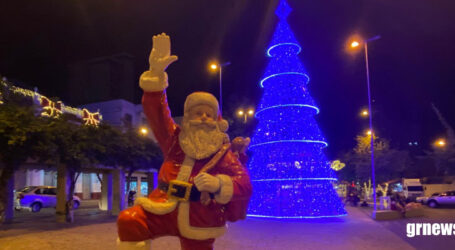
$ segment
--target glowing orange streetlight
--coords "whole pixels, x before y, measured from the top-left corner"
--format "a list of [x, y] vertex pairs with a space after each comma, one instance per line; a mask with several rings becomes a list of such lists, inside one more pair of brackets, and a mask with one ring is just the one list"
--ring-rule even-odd
[[213, 63], [211, 64], [210, 65], [210, 69], [213, 70], [217, 70], [218, 66], [217, 64]]
[[139, 131], [140, 133], [141, 134], [145, 136], [148, 134], [148, 129], [145, 127], [141, 127]]
[[219, 70], [219, 88], [220, 92], [219, 97], [219, 104], [220, 112], [222, 115], [222, 103], [223, 105], [222, 98], [222, 67], [227, 66], [231, 64], [232, 63], [228, 62], [221, 64], [212, 62], [212, 63], [209, 64], [209, 67], [211, 71], [215, 71]]
[[446, 146], [446, 142], [445, 139], [441, 139], [443, 138], [439, 139], [433, 144], [437, 147], [438, 147], [442, 148]]
[[367, 109], [363, 109], [360, 114], [362, 117], [368, 117], [369, 113]]
[[350, 48], [355, 48], [359, 46], [360, 44], [360, 42], [356, 41], [352, 41], [350, 45], [352, 47]]
[[255, 111], [251, 108], [247, 110], [243, 110], [241, 107], [237, 112], [237, 115], [240, 117], [244, 118], [244, 123], [248, 122], [247, 121], [248, 116], [253, 116], [254, 112]]
[[371, 103], [370, 80], [369, 70], [368, 51], [368, 44], [369, 42], [377, 40], [381, 38], [379, 35], [366, 39], [362, 39], [358, 36], [352, 37], [349, 44], [351, 49], [357, 49], [362, 44], [364, 49], [365, 59], [366, 75], [368, 95], [368, 102], [369, 124], [370, 129], [368, 134], [371, 138], [370, 142], [371, 144], [371, 158], [372, 180], [373, 191], [374, 211], [375, 214], [377, 210], [376, 197], [375, 171], [374, 160], [374, 134], [372, 137], [372, 120]]

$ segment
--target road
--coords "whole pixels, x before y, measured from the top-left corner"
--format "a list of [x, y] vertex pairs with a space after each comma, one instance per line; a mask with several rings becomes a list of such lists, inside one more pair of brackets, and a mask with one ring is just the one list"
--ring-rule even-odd
[[[249, 219], [229, 225], [227, 234], [217, 240], [214, 248], [218, 250], [257, 249], [285, 250], [310, 249], [425, 249], [452, 249], [455, 244], [455, 236], [441, 236], [406, 238], [406, 223], [415, 222], [448, 222], [455, 223], [455, 208], [430, 209], [426, 208], [424, 218], [403, 219], [392, 221], [374, 221], [369, 217], [371, 210], [358, 207], [347, 207], [348, 216], [342, 218], [295, 221]], [[82, 249], [86, 250], [97, 249], [115, 249], [116, 233], [115, 217], [97, 209], [96, 200], [83, 203], [75, 213], [75, 224], [60, 224], [55, 222], [55, 209], [43, 209], [40, 213], [21, 212], [17, 213], [15, 220], [12, 224], [0, 226], [0, 250], [41, 249]], [[175, 237], [162, 237], [152, 242], [153, 249], [180, 249], [178, 241]]]

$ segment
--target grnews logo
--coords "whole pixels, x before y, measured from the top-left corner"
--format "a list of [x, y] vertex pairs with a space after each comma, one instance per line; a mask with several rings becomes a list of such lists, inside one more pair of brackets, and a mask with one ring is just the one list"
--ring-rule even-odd
[[437, 236], [441, 235], [446, 236], [455, 235], [455, 224], [451, 223], [407, 223], [406, 232], [407, 230], [407, 237], [413, 238], [412, 237], [423, 235], [421, 236], [430, 236], [432, 235]]

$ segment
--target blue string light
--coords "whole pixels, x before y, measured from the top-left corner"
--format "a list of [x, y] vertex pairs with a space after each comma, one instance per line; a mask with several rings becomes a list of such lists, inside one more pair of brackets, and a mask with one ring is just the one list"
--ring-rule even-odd
[[253, 135], [250, 148], [252, 156], [249, 162], [249, 168], [254, 192], [250, 202], [248, 217], [287, 219], [326, 218], [344, 216], [346, 212], [333, 186], [333, 182], [337, 180], [336, 176], [323, 152], [324, 148], [328, 145], [318, 126], [314, 116], [319, 113], [319, 109], [308, 91], [308, 84], [310, 79], [303, 64], [298, 57], [301, 48], [285, 19], [292, 10], [285, 0], [281, 0], [275, 12], [280, 19], [266, 54], [270, 60], [260, 84], [264, 91], [255, 116], [259, 120], [258, 125]]
[[261, 146], [263, 145], [277, 143], [287, 143], [294, 142], [311, 143], [320, 143], [327, 147], [328, 145], [327, 143], [323, 141], [309, 140], [281, 140], [279, 141], [273, 141], [261, 143], [257, 143], [250, 146], [250, 148], [253, 147]]
[[317, 112], [315, 113], [318, 114], [320, 110], [315, 106], [304, 104], [288, 104], [284, 105], [280, 105], [272, 106], [267, 108], [263, 108], [263, 109], [258, 111], [255, 115], [256, 119], [257, 118], [257, 114], [259, 114], [259, 113], [269, 109], [284, 107], [302, 107], [308, 107], [313, 109]]
[[347, 216], [347, 214], [336, 215], [330, 216], [294, 216], [296, 217], [288, 216], [268, 216], [256, 215], [252, 215], [248, 214], [247, 217], [265, 218], [280, 219], [307, 219], [324, 218], [330, 218]]
[[[300, 53], [302, 49], [298, 44], [294, 43], [278, 43], [280, 44], [276, 44], [272, 46], [268, 49], [266, 53], [268, 57], [273, 57], [272, 52], [273, 49], [279, 46], [294, 46], [298, 49], [297, 50], [296, 54], [299, 54]], [[274, 52], [273, 54], [275, 54]]]
[[307, 180], [326, 180], [337, 181], [337, 178], [289, 178], [287, 179], [266, 179], [256, 180], [252, 180], [252, 182], [265, 181], [285, 181], [290, 180], [294, 181]]
[[298, 72], [282, 72], [284, 73], [279, 73], [271, 75], [270, 75], [266, 77], [260, 81], [260, 85], [263, 89], [264, 87], [264, 82], [269, 79], [275, 77], [283, 75], [301, 75], [307, 78], [306, 83], [308, 83], [310, 79], [308, 75], [304, 73]]

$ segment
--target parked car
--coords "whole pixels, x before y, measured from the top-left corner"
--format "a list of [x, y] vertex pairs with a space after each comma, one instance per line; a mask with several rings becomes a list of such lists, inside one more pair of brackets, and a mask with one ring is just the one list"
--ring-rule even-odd
[[421, 196], [416, 198], [416, 202], [418, 202], [422, 204], [427, 204], [428, 201], [430, 197], [437, 196], [441, 193], [433, 193], [433, 194], [427, 197], [425, 196]]
[[432, 196], [428, 198], [427, 205], [432, 208], [439, 207], [437, 206], [444, 205], [455, 205], [455, 191], [450, 191], [446, 192], [443, 192], [435, 196]]
[[[25, 209], [29, 209], [33, 212], [39, 212], [42, 208], [53, 207], [55, 208], [57, 203], [56, 190], [56, 186], [27, 186], [15, 192], [15, 209], [18, 210]], [[73, 196], [74, 203], [73, 208], [76, 209], [80, 206], [80, 198], [76, 196]]]

